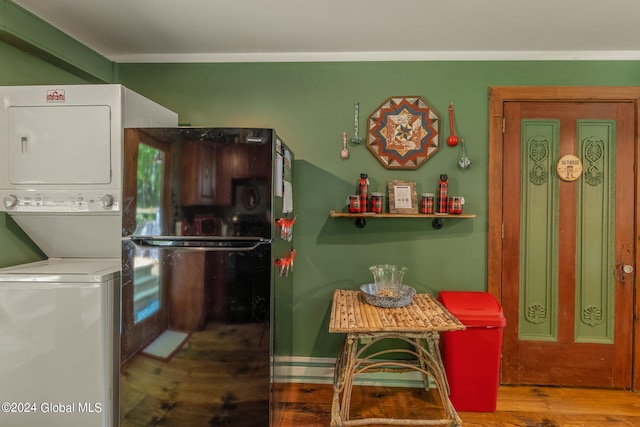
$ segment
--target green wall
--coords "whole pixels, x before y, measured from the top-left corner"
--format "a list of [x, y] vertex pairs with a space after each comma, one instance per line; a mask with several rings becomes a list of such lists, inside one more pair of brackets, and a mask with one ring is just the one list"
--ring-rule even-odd
[[[493, 86], [522, 85], [640, 85], [640, 63], [636, 62], [429, 62], [185, 64], [120, 64], [120, 76], [124, 84], [170, 107], [179, 113], [180, 121], [199, 126], [273, 126], [296, 153], [294, 176], [295, 208], [298, 218], [295, 228], [296, 259], [294, 276], [293, 335], [294, 356], [334, 357], [342, 338], [327, 333], [330, 304], [334, 288], [354, 289], [373, 280], [367, 266], [380, 263], [399, 264], [409, 268], [404, 280], [421, 292], [436, 292], [442, 290], [486, 291], [487, 169], [488, 135], [488, 87]], [[342, 131], [353, 135], [353, 104], [360, 102], [360, 136], [365, 139], [368, 116], [389, 96], [422, 95], [441, 114], [444, 137], [448, 136], [448, 103], [454, 101], [458, 134], [465, 139], [472, 166], [464, 172], [457, 167], [461, 147], [450, 148], [441, 139], [442, 149], [416, 171], [391, 171], [384, 168], [363, 144], [349, 146], [350, 158], [341, 160]], [[449, 174], [450, 193], [465, 196], [465, 213], [476, 213], [476, 219], [446, 220], [442, 230], [433, 230], [429, 220], [407, 219], [370, 219], [364, 229], [357, 229], [351, 220], [329, 218], [329, 210], [343, 210], [347, 194], [353, 193], [360, 172], [369, 173], [372, 191], [385, 191], [388, 179], [416, 180], [418, 193], [435, 190], [440, 173]]]
[[16, 5], [10, 0], [0, 0], [0, 41], [8, 43], [47, 61], [55, 66], [95, 83], [113, 81], [116, 77], [117, 65], [111, 61], [24, 9]]
[[[63, 84], [75, 84], [86, 83], [86, 81], [21, 50], [15, 48], [6, 43], [0, 42], [0, 85]], [[0, 267], [8, 266], [41, 259], [43, 256], [41, 252], [22, 231], [13, 220], [4, 213], [0, 213]], [[0, 167], [6, 167], [6, 165], [0, 163]]]
[[[181, 122], [199, 126], [273, 126], [296, 154], [294, 169], [295, 198], [294, 205], [298, 218], [295, 228], [295, 245], [297, 252], [294, 275], [293, 332], [293, 352], [295, 356], [335, 357], [342, 337], [327, 333], [330, 303], [334, 288], [355, 289], [373, 279], [367, 266], [380, 263], [400, 264], [409, 268], [404, 280], [422, 292], [435, 292], [446, 289], [486, 290], [488, 91], [489, 86], [524, 85], [640, 85], [640, 63], [619, 61], [543, 61], [539, 62], [388, 62], [199, 64], [120, 64], [114, 68], [120, 82], [178, 112]], [[351, 154], [347, 161], [340, 158], [343, 131], [353, 135], [353, 104], [360, 102], [360, 137], [365, 138], [367, 118], [388, 96], [422, 96], [441, 114], [444, 137], [448, 136], [448, 103], [454, 101], [458, 134], [465, 139], [472, 165], [467, 171], [457, 169], [460, 147], [450, 148], [441, 139], [442, 149], [431, 159], [416, 171], [391, 171], [384, 169], [363, 144], [349, 146]], [[440, 173], [450, 174], [450, 193], [466, 196], [465, 213], [475, 213], [477, 218], [448, 220], [440, 231], [432, 230], [429, 220], [407, 219], [370, 219], [365, 229], [357, 229], [351, 220], [329, 218], [328, 211], [344, 209], [346, 195], [353, 193], [360, 172], [370, 174], [371, 191], [385, 191], [387, 180], [396, 179], [416, 180], [418, 192], [434, 191]], [[72, 74], [0, 42], [0, 85], [84, 83], [81, 71]], [[0, 217], [0, 265], [10, 265], [40, 257], [39, 252], [6, 217]]]

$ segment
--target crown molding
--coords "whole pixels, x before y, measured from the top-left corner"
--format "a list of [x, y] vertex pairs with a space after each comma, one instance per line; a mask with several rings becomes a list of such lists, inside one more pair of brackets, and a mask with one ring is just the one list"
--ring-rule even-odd
[[454, 51], [448, 52], [426, 51], [409, 51], [405, 52], [292, 52], [270, 53], [249, 53], [179, 54], [102, 54], [116, 63], [240, 63], [263, 62], [370, 62], [417, 61], [633, 61], [640, 60], [640, 51]]

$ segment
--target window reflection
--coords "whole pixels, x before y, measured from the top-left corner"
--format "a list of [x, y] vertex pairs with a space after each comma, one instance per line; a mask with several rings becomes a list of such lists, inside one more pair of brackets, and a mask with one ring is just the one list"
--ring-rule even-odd
[[156, 248], [151, 249], [145, 249], [145, 256], [136, 255], [134, 263], [134, 299], [133, 303], [134, 313], [134, 323], [138, 323], [152, 315], [160, 309], [160, 278], [159, 257], [160, 251]]
[[[158, 149], [142, 143], [139, 146], [137, 177], [136, 235], [157, 236], [162, 234], [162, 221], [161, 214], [163, 179], [163, 170], [165, 166], [165, 160], [164, 153]], [[161, 302], [160, 297], [161, 293], [160, 250], [156, 248], [139, 248], [136, 254], [134, 262], [134, 323], [137, 323], [154, 314], [160, 309]]]

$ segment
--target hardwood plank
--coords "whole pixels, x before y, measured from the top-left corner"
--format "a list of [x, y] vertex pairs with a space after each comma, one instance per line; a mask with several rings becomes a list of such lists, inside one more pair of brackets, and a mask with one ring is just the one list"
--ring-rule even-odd
[[[541, 387], [503, 386], [499, 388], [497, 410], [489, 413], [475, 412], [459, 412], [464, 427], [518, 426], [523, 427], [616, 427], [640, 425], [640, 394], [618, 390]], [[412, 388], [355, 386], [352, 402], [351, 418], [379, 416], [395, 416], [405, 418], [418, 418], [427, 414], [437, 417], [439, 404], [435, 392]], [[305, 427], [328, 426], [330, 421], [332, 384], [278, 384], [287, 400], [279, 427]]]
[[[182, 351], [167, 363], [143, 356], [136, 357], [127, 362], [125, 372], [121, 379], [122, 427], [161, 426], [198, 427], [202, 426], [267, 427], [269, 423], [265, 416], [266, 400], [257, 395], [256, 388], [263, 387], [243, 377], [234, 382], [228, 375], [211, 368], [220, 363], [221, 357], [208, 353], [205, 341], [223, 350], [227, 348], [225, 343], [206, 337], [211, 334], [219, 334], [221, 330], [234, 332], [234, 328], [216, 327], [210, 330], [196, 332]], [[516, 426], [521, 427], [617, 427], [640, 426], [640, 394], [617, 390], [503, 386], [499, 389], [497, 411], [490, 413], [459, 412], [464, 427]], [[441, 404], [434, 391], [415, 388], [356, 386], [353, 393], [351, 413], [353, 417], [390, 416], [406, 418], [418, 418], [427, 414], [440, 418]], [[278, 420], [272, 427], [329, 427], [333, 392], [332, 384], [289, 384], [277, 383], [272, 386], [279, 401], [274, 406], [279, 409]], [[237, 333], [222, 334], [230, 341], [235, 341]], [[197, 360], [194, 354], [205, 355], [209, 360]], [[242, 354], [236, 352], [238, 359], [252, 360]], [[195, 353], [186, 358], [189, 348], [196, 349]], [[250, 363], [246, 366], [262, 367]], [[249, 329], [255, 325], [243, 325]]]
[[211, 323], [206, 329], [192, 333], [187, 343], [167, 362], [137, 354], [123, 365], [120, 381], [121, 419], [119, 424], [123, 427], [154, 426], [198, 427], [223, 426], [246, 427], [267, 427], [269, 423], [269, 358], [268, 339], [263, 340], [267, 345], [259, 345], [260, 337], [265, 328], [265, 324], [238, 324], [230, 325]]

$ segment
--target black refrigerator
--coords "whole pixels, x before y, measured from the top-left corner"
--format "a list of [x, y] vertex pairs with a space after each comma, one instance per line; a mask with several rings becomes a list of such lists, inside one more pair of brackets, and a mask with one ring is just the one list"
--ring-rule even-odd
[[125, 128], [123, 156], [122, 273], [120, 315], [120, 334], [119, 417], [121, 426], [163, 425], [172, 426], [279, 426], [281, 401], [274, 359], [290, 354], [292, 281], [295, 253], [293, 231], [296, 218], [293, 211], [292, 172], [293, 153], [272, 129], [178, 127], [174, 128]]

